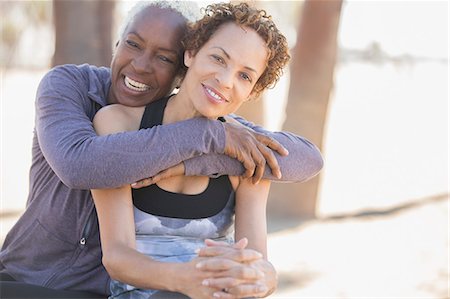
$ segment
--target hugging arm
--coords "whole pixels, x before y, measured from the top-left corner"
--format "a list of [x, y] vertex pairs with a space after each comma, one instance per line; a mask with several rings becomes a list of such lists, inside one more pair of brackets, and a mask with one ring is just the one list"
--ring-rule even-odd
[[[90, 82], [77, 66], [64, 66], [53, 69], [42, 80], [38, 89], [36, 100], [35, 131], [43, 155], [53, 170], [68, 187], [80, 189], [110, 188], [137, 181], [143, 178], [150, 177], [187, 159], [207, 153], [223, 153], [225, 146], [225, 131], [222, 123], [202, 118], [192, 119], [181, 122], [138, 131], [114, 134], [106, 136], [97, 136], [92, 124], [92, 120], [100, 105], [95, 102], [105, 101], [96, 97], [104, 96], [106, 99], [107, 93], [91, 92], [93, 85], [97, 84], [96, 89], [100, 90], [105, 87], [99, 82]], [[230, 165], [230, 169], [236, 171], [236, 166]], [[200, 171], [195, 175], [205, 174]]]
[[[286, 156], [282, 156], [276, 152], [272, 152], [275, 156], [281, 171], [282, 177], [278, 178], [272, 173], [270, 168], [265, 167], [263, 178], [275, 181], [290, 182], [301, 182], [309, 179], [315, 176], [323, 167], [323, 160], [320, 152], [316, 146], [303, 137], [287, 132], [274, 132], [268, 131], [261, 127], [255, 125], [236, 115], [230, 115], [237, 121], [252, 131], [272, 138], [280, 143], [290, 153]], [[225, 155], [213, 153], [192, 158], [184, 162], [186, 175], [195, 175], [199, 172], [205, 175], [219, 175], [226, 174], [239, 176], [243, 174], [245, 170], [242, 163]]]

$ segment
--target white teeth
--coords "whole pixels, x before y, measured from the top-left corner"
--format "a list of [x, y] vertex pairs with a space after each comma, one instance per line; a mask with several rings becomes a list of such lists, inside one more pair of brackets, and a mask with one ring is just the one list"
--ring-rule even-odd
[[147, 90], [150, 89], [150, 86], [143, 83], [139, 82], [133, 80], [128, 77], [125, 77], [124, 81], [126, 86], [131, 89], [135, 91], [139, 91], [142, 92]]
[[206, 88], [206, 91], [213, 97], [219, 101], [223, 101], [223, 99], [218, 95], [208, 88]]

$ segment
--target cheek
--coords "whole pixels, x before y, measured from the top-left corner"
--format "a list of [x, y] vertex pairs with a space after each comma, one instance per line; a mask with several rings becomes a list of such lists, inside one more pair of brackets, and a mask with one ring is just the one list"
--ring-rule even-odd
[[114, 76], [114, 73], [120, 72], [121, 68], [123, 68], [127, 63], [130, 60], [128, 56], [124, 51], [119, 48], [118, 48], [112, 58], [110, 66], [111, 68], [112, 73]]
[[243, 83], [243, 84], [236, 88], [236, 98], [239, 99], [240, 99], [239, 102], [241, 104], [245, 102], [250, 96], [253, 90], [254, 85], [252, 83], [251, 85], [249, 84]]

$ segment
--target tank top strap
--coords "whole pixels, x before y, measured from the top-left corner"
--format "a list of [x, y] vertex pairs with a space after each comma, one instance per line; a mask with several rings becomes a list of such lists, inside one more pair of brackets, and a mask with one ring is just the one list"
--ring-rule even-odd
[[164, 113], [164, 111], [168, 101], [173, 95], [172, 95], [165, 97], [146, 105], [140, 124], [140, 129], [145, 129], [150, 128], [154, 126], [162, 124]]

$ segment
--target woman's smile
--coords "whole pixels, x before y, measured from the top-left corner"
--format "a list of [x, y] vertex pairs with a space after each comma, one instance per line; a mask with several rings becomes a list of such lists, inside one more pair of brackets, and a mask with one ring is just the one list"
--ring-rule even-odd
[[125, 86], [134, 91], [140, 92], [144, 92], [150, 89], [152, 87], [148, 85], [134, 80], [126, 76], [125, 75], [124, 80]]
[[206, 95], [209, 100], [214, 103], [219, 103], [230, 102], [224, 96], [217, 91], [203, 84], [202, 85], [203, 89], [204, 87], [205, 93]]

